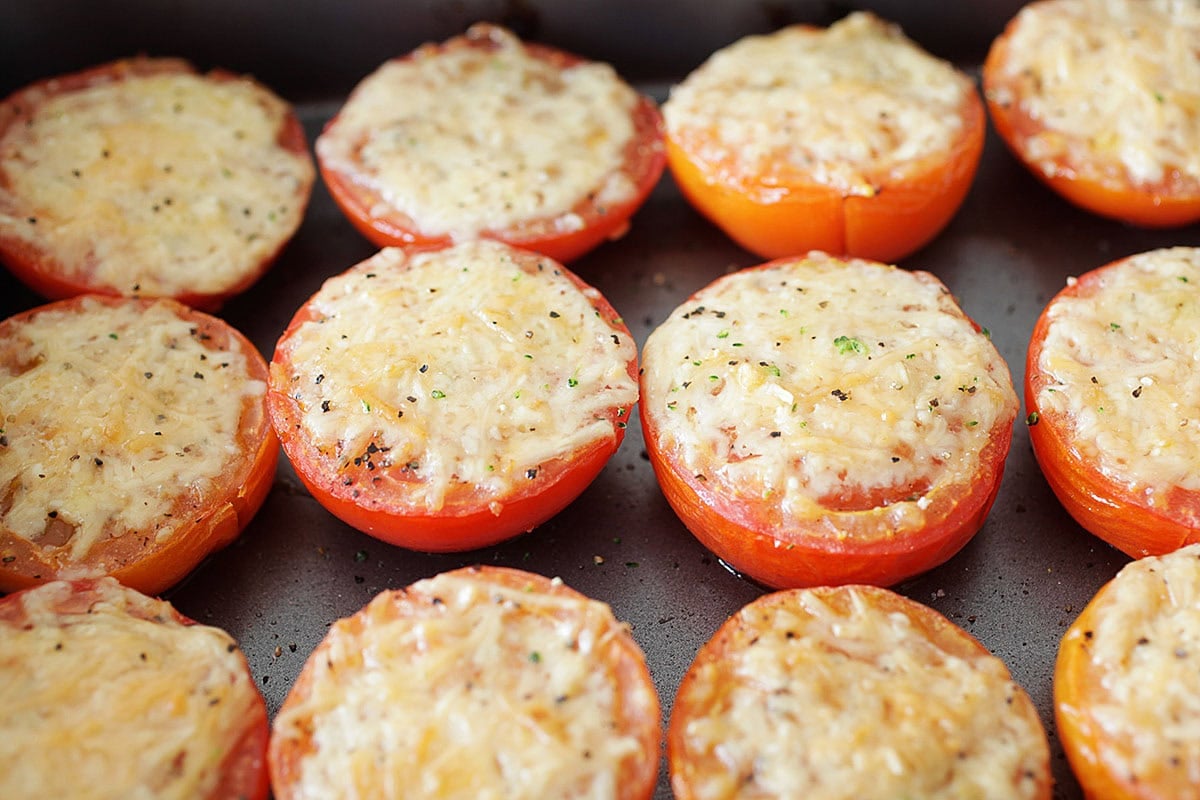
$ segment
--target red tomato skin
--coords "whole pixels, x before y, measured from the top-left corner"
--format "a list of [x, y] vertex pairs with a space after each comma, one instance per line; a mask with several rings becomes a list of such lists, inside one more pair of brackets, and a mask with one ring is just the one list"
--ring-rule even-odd
[[[614, 408], [606, 417], [612, 425], [612, 437], [583, 447], [567, 456], [537, 466], [537, 476], [506, 497], [478, 498], [471, 486], [450, 497], [442, 510], [433, 514], [407, 506], [389, 490], [389, 483], [402, 488], [404, 481], [391, 478], [386, 470], [372, 476], [383, 488], [376, 494], [364, 494], [356, 487], [347, 485], [337, 467], [310, 444], [304, 434], [299, 407], [291, 397], [269, 383], [266, 406], [284, 452], [302, 483], [324, 508], [350, 526], [390, 544], [429, 553], [463, 552], [493, 545], [529, 531], [556, 515], [588, 488], [622, 444], [631, 408]], [[287, 341], [304, 323], [316, 318], [309, 300], [297, 312], [278, 341], [272, 364], [288, 371]], [[597, 295], [590, 300], [601, 318], [609, 320], [614, 332], [633, 339], [629, 329], [605, 297]], [[588, 284], [564, 266], [560, 272], [581, 290]], [[637, 355], [626, 364], [627, 374], [636, 381]], [[536, 258], [532, 250], [525, 255]]]
[[[981, 455], [979, 469], [971, 486], [936, 487], [926, 494], [932, 501], [926, 512], [933, 521], [920, 531], [890, 531], [883, 517], [886, 507], [862, 511], [830, 511], [789, 528], [765, 519], [752, 504], [728, 498], [685, 472], [658, 442], [647, 422], [643, 406], [640, 413], [650, 461], [667, 501], [694, 536], [735, 571], [773, 589], [783, 589], [850, 584], [868, 584], [883, 587], [892, 586], [942, 564], [962, 549], [981, 528], [998, 494], [1011, 441], [1011, 425], [997, 427]], [[832, 527], [848, 534], [839, 541], [825, 534]]]
[[[60, 300], [88, 293], [123, 296], [117, 289], [93, 283], [86, 275], [77, 277], [70, 275], [54, 254], [32, 246], [26, 241], [0, 234], [0, 250], [11, 273], [27, 287], [48, 300]], [[4, 108], [28, 92], [67, 93], [126, 79], [163, 74], [196, 74], [195, 68], [182, 59], [138, 57], [120, 60], [88, 68], [79, 72], [38, 81], [4, 100]], [[244, 275], [236, 284], [214, 292], [181, 291], [172, 295], [173, 299], [198, 310], [215, 313], [230, 299], [250, 288], [271, 268], [288, 243], [283, 240], [276, 250]], [[279, 132], [277, 143], [292, 153], [308, 155], [307, 139], [301, 122], [293, 111], [289, 111]], [[30, 112], [19, 108], [0, 120], [0, 137], [12, 125], [20, 122]], [[243, 80], [242, 76], [223, 69], [215, 69], [205, 74], [207, 78], [220, 81]], [[307, 206], [311, 191], [311, 182], [296, 200]]]
[[[600, 208], [590, 200], [583, 201], [571, 210], [585, 221], [580, 230], [556, 231], [554, 222], [558, 217], [526, 221], [505, 229], [483, 232], [479, 236], [537, 252], [565, 264], [580, 258], [607, 240], [619, 238], [628, 228], [632, 217], [645, 202], [659, 181], [666, 164], [663, 119], [656, 103], [646, 96], [639, 96], [633, 115], [635, 134], [626, 148], [623, 169], [633, 177], [637, 191], [629, 199]], [[382, 216], [372, 214], [372, 209], [385, 203], [376, 191], [318, 159], [318, 170], [334, 201], [359, 233], [379, 247], [397, 246], [412, 249], [440, 249], [454, 243], [450, 235], [423, 234], [414, 220], [394, 208]], [[549, 46], [527, 42], [523, 45], [529, 53], [562, 69], [586, 62], [582, 57]], [[456, 47], [491, 47], [486, 39], [468, 35], [433, 47], [440, 49]], [[326, 130], [337, 122], [337, 115], [326, 124]], [[400, 60], [412, 59], [410, 53]]]
[[[1038, 366], [1049, 327], [1048, 306], [1039, 317], [1032, 332], [1026, 360], [1024, 392], [1029, 435], [1035, 458], [1047, 482], [1063, 507], [1081, 527], [1134, 558], [1168, 553], [1188, 544], [1200, 542], [1200, 493], [1173, 486], [1158, 508], [1148, 506], [1142, 493], [1105, 475], [1081, 453], [1071, 437], [1072, 420], [1038, 402], [1038, 394], [1052, 379]], [[1104, 271], [1119, 265], [1119, 261], [1080, 276], [1075, 283], [1064, 288], [1055, 298], [1085, 296], [1094, 291], [1103, 280]]]
[[873, 197], [845, 195], [833, 187], [813, 182], [790, 182], [768, 187], [758, 184], [755, 176], [741, 176], [735, 181], [720, 178], [716, 167], [692, 156], [686, 145], [667, 136], [667, 162], [672, 175], [687, 200], [743, 248], [763, 258], [774, 259], [815, 250], [891, 263], [910, 255], [929, 243], [950, 223], [970, 191], [982, 154], [986, 130], [986, 115], [977, 91], [972, 88], [962, 106], [963, 132], [949, 152], [921, 160], [903, 177], [881, 176]]
[[1020, 109], [1019, 103], [1004, 104], [995, 99], [994, 90], [1005, 82], [999, 77], [1009, 54], [1009, 44], [1016, 22], [1014, 18], [994, 42], [985, 60], [982, 71], [985, 100], [994, 129], [1011, 153], [1042, 183], [1073, 205], [1090, 213], [1144, 228], [1161, 229], [1180, 227], [1200, 220], [1200, 184], [1143, 186], [1092, 176], [1067, 163], [1056, 163], [1051, 170], [1032, 163], [1025, 154], [1025, 140], [1044, 127]]
[[[127, 586], [150, 596], [158, 596], [180, 582], [210, 555], [230, 545], [247, 526], [264, 503], [274, 484], [279, 453], [279, 442], [269, 422], [264, 405], [260, 413], [243, 412], [243, 438], [256, 444], [232, 465], [221, 488], [215, 492], [209, 506], [191, 511], [192, 524], [179, 528], [170, 538], [145, 550], [138, 547], [131, 532], [107, 550], [119, 565], [106, 572]], [[30, 588], [57, 578], [63, 565], [44, 556], [40, 549], [0, 528], [0, 544], [15, 557], [0, 567], [0, 593]], [[178, 304], [177, 312], [209, 330], [217, 331], [247, 355], [252, 379], [267, 382], [267, 364], [253, 344], [242, 334], [216, 317]], [[79, 295], [31, 309], [9, 319], [17, 320], [51, 309], [76, 307], [87, 297], [97, 298], [111, 305], [132, 302], [147, 306], [157, 301], [153, 298], [132, 299], [95, 294]]]

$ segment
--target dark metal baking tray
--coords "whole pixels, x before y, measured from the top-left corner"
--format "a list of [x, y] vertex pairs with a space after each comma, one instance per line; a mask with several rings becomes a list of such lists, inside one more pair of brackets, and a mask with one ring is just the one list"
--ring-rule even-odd
[[[305, 491], [285, 461], [264, 507], [237, 543], [213, 557], [168, 596], [184, 614], [229, 630], [241, 643], [272, 714], [277, 710], [305, 659], [335, 619], [353, 613], [378, 592], [469, 563], [502, 564], [562, 577], [570, 586], [609, 603], [646, 652], [667, 716], [678, 683], [697, 650], [726, 617], [765, 590], [729, 572], [685, 530], [659, 492], [635, 419], [620, 450], [589, 490], [553, 520], [507, 544], [459, 555], [427, 555], [397, 549], [350, 529], [323, 510]], [[896, 588], [951, 618], [1004, 660], [1034, 700], [1051, 739], [1056, 798], [1081, 798], [1054, 733], [1051, 703], [1053, 661], [1061, 634], [1090, 598], [1128, 559], [1079, 528], [1055, 500], [1033, 459], [1025, 425], [1018, 422], [1003, 485], [981, 533], [948, 563]], [[1068, 278], [1116, 258], [1160, 246], [1200, 244], [1200, 225], [1165, 232], [1136, 229], [1078, 212], [1034, 181], [990, 133], [978, 177], [960, 213], [936, 240], [901, 265], [931, 271], [948, 285], [969, 315], [989, 330], [1020, 388], [1028, 338], [1039, 311]], [[387, 17], [361, 49], [341, 41], [339, 53], [357, 53], [332, 76], [316, 77], [332, 55], [309, 48], [313, 20], [292, 22], [293, 49], [249, 56], [250, 48], [232, 49], [223, 65], [254, 73], [297, 102], [311, 141], [356, 80], [381, 61], [426, 39], [441, 39], [484, 17], [513, 24], [525, 34], [615, 63], [638, 77], [641, 88], [663, 100], [671, 80], [735, 37], [797, 19], [826, 22], [849, 9], [841, 4], [734, 4], [690, 26], [655, 50], [646, 50], [640, 72], [624, 31], [637, 31], [638, 47], [651, 48], [646, 28], [660, 30], [690, 4], [676, 2], [612, 14], [587, 37], [577, 22], [551, 15], [549, 4], [430, 4], [385, 49], [379, 31], [395, 31], [403, 21]], [[760, 262], [694, 213], [665, 176], [626, 235], [572, 264], [575, 271], [606, 294], [640, 342], [689, 294], [728, 271]], [[323, 281], [373, 253], [318, 185], [302, 228], [270, 274], [221, 312], [268, 356], [292, 313]], [[11, 5], [0, 13], [16, 49], [0, 47], [0, 89], [5, 94], [28, 80], [138, 51], [183, 55], [203, 65], [223, 62], [212, 31], [229, 29], [229, 19], [207, 19], [209, 35], [157, 17], [105, 42], [38, 51], [16, 33], [46, 34]], [[961, 34], [931, 24], [931, 9], [913, 12], [913, 4], [878, 2], [873, 7], [901, 22], [910, 11], [909, 33], [941, 55], [976, 58], [1013, 10], [1014, 3], [981, 3]], [[41, 302], [4, 272], [0, 274], [0, 314], [6, 316]], [[664, 767], [657, 797], [670, 798]], [[603, 10], [585, 3], [592, 17]]]

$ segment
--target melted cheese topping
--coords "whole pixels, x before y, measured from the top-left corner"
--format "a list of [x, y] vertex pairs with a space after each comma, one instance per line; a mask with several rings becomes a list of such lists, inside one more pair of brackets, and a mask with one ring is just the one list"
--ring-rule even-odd
[[592, 306], [601, 296], [593, 289], [579, 291], [551, 260], [538, 261], [536, 268], [514, 261], [515, 251], [498, 243], [483, 241], [410, 257], [391, 248], [326, 283], [312, 302], [317, 318], [303, 324], [283, 346], [290, 362], [287, 369], [273, 364], [272, 382], [295, 402], [312, 444], [342, 468], [359, 458], [381, 468], [402, 468], [418, 479], [405, 482], [405, 501], [418, 510], [438, 511], [454, 488], [472, 484], [480, 497], [502, 499], [547, 462], [614, 435], [612, 415], [627, 414], [639, 391], [626, 366], [636, 355], [636, 344]]
[[1028, 4], [1015, 19], [1008, 44], [1008, 56], [996, 87], [989, 87], [989, 98], [1004, 105], [1020, 102], [1021, 111], [1046, 127], [1024, 141], [1025, 154], [1049, 176], [1068, 168], [1096, 179], [1106, 178], [1153, 185], [1182, 178], [1192, 182], [1200, 180], [1200, 57], [1200, 5], [1190, 0], [1053, 0]]
[[404, 593], [382, 593], [354, 618], [335, 623], [316, 658], [309, 661], [311, 693], [297, 700], [294, 695], [275, 720], [275, 737], [302, 738], [311, 730], [313, 750], [304, 756], [294, 797], [318, 799], [360, 797], [451, 798], [467, 800], [510, 800], [552, 798], [610, 798], [618, 796], [620, 764], [628, 758], [657, 758], [657, 753], [643, 754], [636, 738], [617, 732], [618, 719], [640, 704], [652, 716], [657, 701], [650, 695], [622, 696], [611, 669], [602, 667], [622, 630], [606, 605], [589, 599], [527, 592], [452, 575], [443, 575], [416, 583]]
[[777, 509], [785, 521], [811, 519], [842, 496], [883, 488], [896, 526], [919, 525], [927, 503], [923, 493], [933, 486], [969, 482], [994, 429], [1012, 424], [1018, 403], [1005, 363], [985, 336], [975, 331], [942, 284], [931, 276], [857, 260], [844, 261], [816, 254], [773, 267], [740, 272], [722, 278], [679, 307], [647, 340], [643, 354], [643, 406], [664, 450], [712, 489]]
[[769, 35], [746, 37], [718, 52], [673, 89], [663, 109], [669, 137], [686, 142], [691, 155], [717, 168], [723, 180], [735, 183], [747, 180], [769, 187], [803, 178], [836, 188], [847, 194], [872, 195], [881, 180], [902, 175], [922, 159], [951, 149], [962, 132], [961, 107], [974, 87], [970, 80], [948, 64], [930, 56], [901, 34], [899, 29], [866, 12], [856, 12], [825, 30], [794, 25]]
[[308, 154], [285, 151], [277, 142], [288, 108], [284, 102], [250, 80], [215, 81], [191, 74], [164, 74], [129, 78], [56, 95], [29, 98], [35, 103], [30, 120], [9, 126], [0, 144], [4, 180], [0, 182], [0, 234], [16, 237], [52, 255], [66, 275], [126, 294], [170, 296], [186, 292], [218, 293], [236, 286], [277, 251], [299, 226], [314, 174]]
[[1097, 291], [1085, 297], [1058, 296], [1046, 311], [1049, 323], [1038, 366], [1048, 382], [1037, 395], [1038, 407], [1064, 416], [1072, 431], [1073, 448], [1110, 478], [1139, 490], [1151, 506], [1165, 504], [1171, 486], [1200, 491], [1200, 421], [1194, 399], [1200, 395], [1200, 322], [1195, 311], [1200, 300], [1200, 248], [1172, 248], [1139, 254], [1104, 272]]
[[[208, 496], [230, 462], [242, 451], [237, 432], [247, 398], [263, 399], [266, 385], [249, 379], [247, 357], [237, 350], [214, 349], [194, 334], [194, 323], [178, 318], [174, 304], [158, 302], [143, 310], [133, 302], [112, 306], [86, 298], [79, 311], [49, 309], [16, 326], [0, 344], [0, 417], [3, 421], [4, 446], [0, 448], [0, 520], [7, 531], [35, 543], [66, 548], [71, 560], [82, 561], [100, 540], [117, 535], [150, 534], [162, 542], [190, 520], [171, 516], [183, 498]], [[67, 542], [47, 540], [61, 537], [63, 524], [72, 530]]]
[[632, 114], [638, 95], [606, 64], [587, 62], [563, 68], [528, 52], [518, 38], [500, 28], [482, 25], [468, 36], [488, 39], [487, 47], [460, 42], [418, 49], [410, 58], [390, 60], [360, 83], [315, 147], [320, 161], [377, 192], [385, 204], [370, 213], [386, 218], [394, 208], [410, 218], [420, 232], [430, 235], [450, 234], [456, 241], [470, 239], [485, 231], [501, 231], [531, 221], [559, 217], [554, 224], [568, 232], [584, 224], [571, 210], [591, 197], [602, 205], [632, 198], [636, 188], [622, 170], [625, 150], [634, 135]]
[[1200, 786], [1200, 670], [1196, 670], [1200, 652], [1200, 545], [1192, 545], [1169, 555], [1142, 559], [1124, 567], [1098, 600], [1088, 669], [1104, 694], [1088, 709], [1068, 709], [1068, 713], [1086, 713], [1105, 734], [1120, 744], [1104, 750], [1104, 758], [1119, 774], [1136, 776], [1137, 782], [1151, 782], [1167, 778], [1193, 787]]
[[686, 703], [697, 712], [687, 718], [683, 736], [689, 750], [706, 756], [687, 777], [696, 799], [805, 797], [814, 800], [922, 798], [926, 800], [995, 800], [1038, 797], [1038, 780], [1047, 770], [1048, 746], [1034, 710], [1001, 661], [983, 652], [970, 656], [944, 649], [903, 613], [882, 611], [849, 587], [845, 604], [833, 604], [817, 593], [798, 591], [795, 602], [752, 605], [738, 616], [744, 628], [719, 660], [700, 659], [676, 706]]
[[27, 624], [0, 624], [0, 774], [0, 795], [9, 798], [76, 798], [92, 800], [193, 800], [210, 796], [220, 781], [222, 763], [253, 713], [266, 714], [234, 639], [218, 628], [174, 622], [169, 604], [141, 596], [106, 578], [101, 599], [75, 613], [62, 613], [58, 608], [71, 602], [68, 583], [50, 583], [21, 596]]

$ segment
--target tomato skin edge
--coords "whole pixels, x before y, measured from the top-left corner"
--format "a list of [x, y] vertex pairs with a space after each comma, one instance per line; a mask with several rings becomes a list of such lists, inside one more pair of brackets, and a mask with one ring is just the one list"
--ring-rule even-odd
[[857, 544], [850, 535], [842, 542], [828, 539], [826, 522], [842, 529], [884, 531], [886, 523], [870, 524], [869, 518], [887, 507], [860, 512], [829, 512], [790, 529], [781, 529], [755, 519], [755, 511], [723, 498], [690, 475], [683, 475], [658, 441], [642, 406], [641, 417], [649, 458], [665, 497], [685, 526], [706, 547], [735, 570], [775, 590], [841, 584], [870, 584], [886, 588], [946, 562], [967, 544], [981, 528], [999, 492], [1012, 436], [1012, 422], [999, 424], [980, 458], [980, 470], [965, 495], [949, 496], [950, 487], [935, 487], [926, 495], [936, 498], [928, 509], [941, 511], [931, 528], [917, 533], [897, 531], [895, 536]]
[[999, 102], [995, 96], [995, 88], [1003, 82], [999, 76], [1008, 56], [1010, 39], [1016, 23], [1015, 17], [994, 41], [985, 59], [982, 69], [985, 102], [993, 127], [1012, 155], [1040, 182], [1069, 203], [1082, 210], [1110, 219], [1149, 229], [1164, 229], [1181, 227], [1200, 220], [1200, 191], [1179, 194], [1128, 184], [1116, 184], [1082, 173], [1067, 165], [1055, 164], [1053, 169], [1031, 162], [1024, 150], [1024, 129], [1035, 123], [1019, 110], [1019, 97], [1010, 105]]
[[284, 447], [297, 475], [313, 497], [329, 512], [353, 528], [393, 545], [428, 553], [463, 552], [493, 545], [530, 531], [559, 513], [582, 493], [600, 473], [621, 444], [624, 430], [619, 429], [614, 439], [595, 444], [583, 453], [572, 454], [564, 467], [536, 480], [524, 493], [503, 502], [498, 514], [486, 506], [458, 513], [417, 514], [363, 506], [336, 489], [336, 482], [320, 482], [299, 465], [307, 456], [296, 446], [285, 442]]
[[913, 175], [897, 179], [882, 178], [874, 196], [843, 195], [838, 189], [815, 183], [787, 183], [770, 187], [722, 180], [675, 139], [667, 138], [667, 161], [673, 178], [690, 204], [745, 249], [768, 260], [815, 250], [891, 263], [913, 253], [933, 240], [950, 222], [963, 203], [973, 183], [985, 142], [986, 115], [977, 91], [972, 86], [963, 108], [964, 130], [945, 158], [930, 159]]
[[1035, 458], [1047, 482], [1061, 505], [1081, 527], [1129, 556], [1136, 558], [1167, 553], [1185, 545], [1200, 542], [1200, 525], [1190, 524], [1185, 516], [1189, 510], [1194, 521], [1200, 513], [1200, 493], [1175, 488], [1161, 511], [1147, 507], [1142, 495], [1102, 473], [1070, 442], [1070, 423], [1054, 410], [1041, 407], [1038, 400], [1039, 391], [1050, 379], [1039, 366], [1043, 345], [1050, 327], [1049, 310], [1059, 297], [1079, 295], [1080, 291], [1089, 287], [1107, 269], [1119, 264], [1120, 260], [1078, 278], [1074, 285], [1064, 288], [1043, 310], [1034, 326], [1026, 356], [1024, 392], [1029, 436]]

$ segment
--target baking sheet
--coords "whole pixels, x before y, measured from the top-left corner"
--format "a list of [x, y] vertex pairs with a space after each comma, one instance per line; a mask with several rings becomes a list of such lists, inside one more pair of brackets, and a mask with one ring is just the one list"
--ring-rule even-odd
[[[533, 532], [502, 545], [459, 555], [424, 555], [395, 548], [354, 531], [327, 513], [307, 494], [283, 458], [272, 493], [240, 540], [212, 558], [168, 596], [184, 614], [228, 630], [241, 642], [272, 715], [277, 710], [305, 659], [334, 620], [357, 610], [378, 592], [471, 563], [501, 564], [559, 576], [570, 586], [609, 603], [645, 651], [663, 702], [665, 723], [677, 685], [698, 648], [730, 614], [765, 590], [733, 574], [696, 542], [675, 517], [657, 486], [634, 418], [622, 448], [590, 488], [561, 514]], [[1081, 530], [1060, 508], [1033, 459], [1025, 426], [1019, 420], [1002, 488], [988, 520], [977, 537], [945, 565], [895, 588], [950, 617], [1003, 659], [1034, 700], [1050, 735], [1056, 798], [1081, 798], [1054, 734], [1051, 706], [1052, 664], [1061, 634], [1095, 592], [1128, 558]], [[1069, 207], [1030, 177], [990, 133], [978, 177], [961, 211], [941, 236], [901, 265], [931, 271], [947, 283], [969, 315], [989, 330], [1020, 391], [1027, 340], [1038, 312], [1069, 277], [1131, 253], [1172, 245], [1200, 245], [1200, 225], [1171, 231], [1146, 231], [1099, 219]], [[639, 342], [691, 293], [727, 271], [760, 263], [691, 211], [666, 175], [625, 236], [572, 264], [574, 270], [608, 296]], [[328, 277], [371, 255], [375, 250], [350, 227], [318, 182], [305, 223], [272, 272], [220, 314], [251, 338], [268, 359], [292, 312]], [[0, 275], [0, 314], [6, 316], [41, 302], [5, 272]], [[341, 100], [337, 97], [298, 105], [311, 141]], [[640, 88], [663, 100], [668, 82], [641, 82]], [[665, 765], [656, 797], [669, 799]]]

